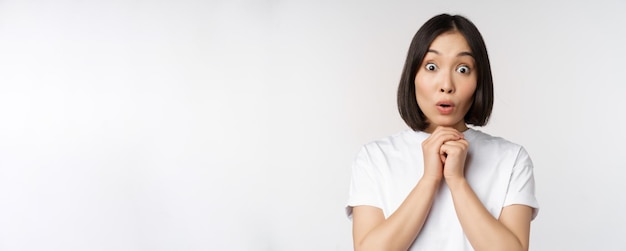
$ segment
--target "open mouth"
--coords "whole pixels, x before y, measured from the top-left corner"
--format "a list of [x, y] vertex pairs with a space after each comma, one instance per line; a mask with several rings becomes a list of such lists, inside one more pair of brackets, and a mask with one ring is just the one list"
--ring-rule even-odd
[[446, 115], [451, 114], [454, 110], [454, 103], [447, 101], [442, 101], [437, 103], [437, 108], [440, 113], [444, 115]]

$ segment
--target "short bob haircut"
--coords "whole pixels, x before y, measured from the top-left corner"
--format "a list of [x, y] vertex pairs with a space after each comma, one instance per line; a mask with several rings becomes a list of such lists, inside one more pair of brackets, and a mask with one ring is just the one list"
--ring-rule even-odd
[[444, 33], [452, 31], [457, 31], [463, 35], [469, 46], [474, 57], [475, 63], [475, 69], [477, 73], [477, 84], [472, 103], [470, 108], [464, 118], [465, 123], [477, 126], [485, 126], [492, 111], [494, 97], [493, 96], [493, 82], [490, 64], [485, 43], [478, 29], [471, 21], [464, 17], [458, 15], [440, 14], [427, 21], [416, 33], [410, 45], [398, 88], [397, 99], [399, 112], [403, 120], [415, 131], [424, 131], [429, 125], [427, 119], [417, 103], [415, 85], [415, 77], [431, 44], [436, 37]]

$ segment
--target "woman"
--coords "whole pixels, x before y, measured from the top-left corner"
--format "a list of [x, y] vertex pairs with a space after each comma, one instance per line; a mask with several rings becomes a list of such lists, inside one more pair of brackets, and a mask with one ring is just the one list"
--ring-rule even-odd
[[411, 43], [398, 90], [398, 103], [401, 116], [411, 129], [365, 145], [358, 154], [353, 165], [351, 185], [347, 211], [353, 222], [354, 250], [528, 250], [530, 223], [537, 213], [538, 207], [534, 193], [533, 165], [528, 154], [521, 146], [468, 127], [485, 125], [491, 113], [493, 102], [493, 86], [490, 66], [485, 44], [477, 28], [466, 17], [443, 14], [431, 18], [418, 30]]

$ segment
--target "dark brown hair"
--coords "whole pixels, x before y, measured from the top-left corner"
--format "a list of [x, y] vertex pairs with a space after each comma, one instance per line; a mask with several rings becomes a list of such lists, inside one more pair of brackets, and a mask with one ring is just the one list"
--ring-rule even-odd
[[482, 126], [486, 124], [491, 114], [493, 103], [493, 82], [487, 50], [482, 36], [475, 25], [471, 21], [464, 17], [458, 15], [440, 14], [427, 21], [417, 32], [413, 38], [409, 48], [406, 60], [399, 84], [397, 98], [399, 113], [408, 126], [417, 131], [425, 130], [429, 125], [427, 119], [418, 105], [416, 100], [415, 85], [415, 77], [431, 44], [436, 37], [443, 33], [451, 31], [457, 31], [464, 36], [474, 57], [477, 76], [477, 85], [473, 97], [473, 101], [472, 105], [464, 118], [465, 123], [477, 126]]

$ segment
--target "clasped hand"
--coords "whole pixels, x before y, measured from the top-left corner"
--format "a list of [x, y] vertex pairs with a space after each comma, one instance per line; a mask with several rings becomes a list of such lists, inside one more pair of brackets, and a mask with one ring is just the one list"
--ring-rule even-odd
[[465, 140], [463, 134], [455, 129], [450, 127], [437, 127], [433, 132], [422, 144], [424, 159], [424, 177], [439, 179], [444, 178], [448, 181], [452, 179], [460, 178], [464, 178], [464, 174], [465, 162], [469, 145], [468, 141]]

